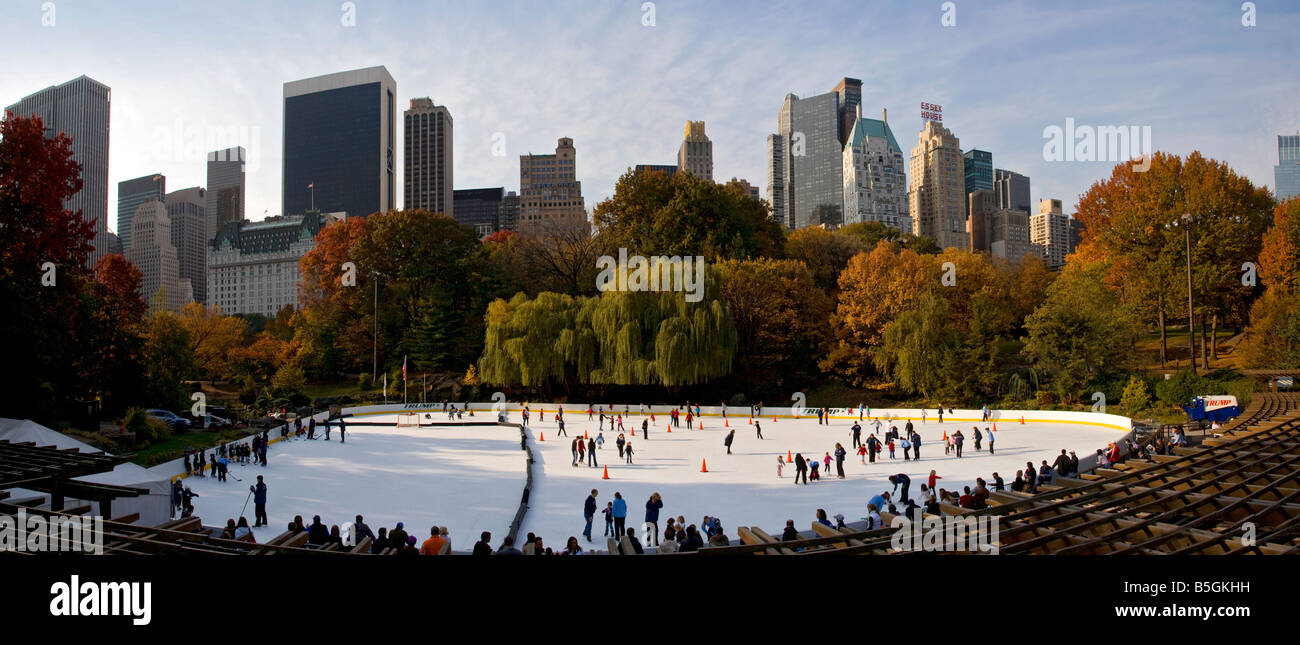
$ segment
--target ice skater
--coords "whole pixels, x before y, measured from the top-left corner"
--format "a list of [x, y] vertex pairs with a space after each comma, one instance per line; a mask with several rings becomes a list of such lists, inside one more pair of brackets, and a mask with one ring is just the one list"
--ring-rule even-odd
[[587, 451], [588, 463], [589, 467], [599, 467], [596, 457], [596, 451], [597, 447], [595, 438], [590, 438], [588, 441]]
[[557, 418], [557, 423], [558, 429], [557, 436], [568, 436], [565, 430], [565, 424], [562, 418]]
[[732, 455], [731, 449], [735, 434], [735, 430], [733, 428], [727, 436], [724, 441], [728, 455]]
[[763, 436], [761, 430], [761, 424], [759, 420], [755, 418], [754, 424], [756, 432], [757, 439], [762, 440]]
[[345, 444], [346, 428], [346, 424], [344, 419], [340, 416], [339, 421], [340, 442]]
[[632, 461], [633, 451], [632, 446], [629, 440], [624, 449], [627, 464], [631, 464], [634, 462]]
[[808, 463], [803, 457], [801, 453], [796, 453], [795, 458], [796, 473], [794, 482], [797, 486], [802, 476], [803, 482], [806, 486], [808, 482]]
[[783, 471], [785, 464], [784, 459], [779, 455], [777, 455], [778, 459], [777, 474], [779, 478], [783, 478]]
[[250, 486], [250, 490], [253, 494], [255, 507], [255, 528], [268, 525], [266, 510], [267, 496], [267, 488], [262, 475], [257, 475], [257, 484], [254, 486]]

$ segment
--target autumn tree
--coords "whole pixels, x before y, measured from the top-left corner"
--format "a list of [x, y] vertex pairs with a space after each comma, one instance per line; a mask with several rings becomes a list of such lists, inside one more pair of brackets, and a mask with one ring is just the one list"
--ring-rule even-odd
[[784, 239], [778, 224], [769, 218], [764, 202], [752, 199], [737, 185], [723, 185], [697, 178], [691, 173], [677, 173], [671, 179], [663, 173], [636, 173], [630, 170], [618, 180], [613, 196], [595, 206], [593, 213], [594, 222], [607, 248], [626, 248], [631, 255], [702, 256], [708, 261], [729, 258], [779, 257], [783, 252]]
[[[1133, 161], [1115, 166], [1109, 179], [1096, 183], [1081, 197], [1076, 216], [1085, 226], [1080, 253], [1109, 267], [1105, 282], [1116, 289], [1116, 295], [1142, 315], [1146, 323], [1160, 327], [1163, 348], [1165, 318], [1179, 313], [1179, 304], [1186, 304], [1187, 290], [1183, 272], [1187, 258], [1183, 215], [1192, 214], [1191, 261], [1196, 316], [1209, 322], [1200, 326], [1215, 329], [1220, 321], [1242, 324], [1255, 291], [1242, 285], [1242, 265], [1259, 259], [1261, 236], [1268, 223], [1272, 200], [1267, 190], [1253, 185], [1225, 164], [1194, 152], [1185, 158], [1156, 152], [1147, 171], [1140, 172]], [[1208, 351], [1202, 351], [1202, 361], [1208, 363]]]
[[784, 378], [795, 380], [809, 377], [816, 373], [817, 362], [824, 354], [831, 337], [827, 321], [833, 309], [833, 301], [816, 282], [812, 272], [801, 262], [794, 260], [757, 259], [753, 260], [728, 260], [717, 264], [721, 277], [721, 294], [729, 306], [737, 334], [736, 367], [737, 377], [749, 385], [765, 384]]
[[1250, 323], [1237, 349], [1245, 366], [1259, 368], [1292, 369], [1300, 366], [1300, 198], [1292, 198], [1277, 205], [1273, 212], [1273, 223], [1264, 236], [1259, 264], [1259, 277], [1265, 289], [1264, 295], [1253, 303], [1250, 313]]
[[0, 307], [7, 369], [0, 370], [0, 416], [51, 418], [65, 399], [84, 394], [77, 366], [88, 348], [76, 337], [81, 292], [88, 280], [84, 265], [92, 247], [93, 227], [80, 214], [63, 208], [67, 200], [81, 188], [80, 167], [72, 158], [71, 139], [62, 133], [47, 139], [43, 120], [6, 113], [0, 123]]
[[248, 324], [243, 319], [224, 315], [214, 306], [208, 307], [198, 303], [190, 303], [183, 308], [178, 319], [188, 334], [190, 351], [193, 357], [199, 375], [209, 380], [228, 379], [233, 375], [231, 356], [235, 350], [243, 346]]
[[93, 278], [83, 289], [76, 337], [85, 349], [79, 359], [77, 371], [86, 395], [100, 400], [104, 413], [121, 413], [127, 406], [141, 402], [144, 389], [143, 326], [147, 306], [138, 293], [143, 274], [120, 254], [109, 254], [100, 259], [94, 268]]
[[858, 254], [851, 259], [840, 276], [838, 303], [830, 325], [837, 335], [832, 348], [822, 363], [823, 370], [834, 371], [853, 384], [862, 385], [875, 375], [870, 350], [879, 344], [884, 327], [911, 302], [926, 284], [939, 282], [939, 267], [910, 249], [897, 250], [890, 242], [882, 241], [869, 253]]
[[819, 227], [806, 227], [791, 231], [785, 245], [787, 258], [802, 262], [810, 270], [816, 285], [827, 293], [838, 292], [838, 280], [841, 273], [855, 255], [875, 248], [875, 244], [867, 245], [861, 238], [836, 230], [829, 230]]

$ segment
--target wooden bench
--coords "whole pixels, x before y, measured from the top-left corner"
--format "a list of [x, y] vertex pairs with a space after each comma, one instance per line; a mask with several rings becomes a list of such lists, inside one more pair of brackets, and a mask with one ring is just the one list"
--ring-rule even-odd
[[[780, 545], [781, 541], [757, 527], [751, 527], [750, 532], [763, 543], [776, 545]], [[770, 548], [765, 551], [772, 555], [791, 555], [795, 554], [795, 550], [783, 546], [779, 546], [775, 548]]]

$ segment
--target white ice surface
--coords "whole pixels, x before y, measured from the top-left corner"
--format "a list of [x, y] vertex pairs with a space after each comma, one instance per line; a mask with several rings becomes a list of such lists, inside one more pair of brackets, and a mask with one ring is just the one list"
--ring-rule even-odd
[[[454, 549], [470, 549], [482, 530], [490, 530], [498, 543], [516, 513], [525, 482], [526, 455], [520, 448], [518, 429], [498, 426], [400, 428], [348, 425], [346, 443], [340, 443], [336, 426], [329, 441], [322, 440], [323, 430], [318, 426], [317, 440], [298, 439], [273, 443], [268, 452], [268, 466], [230, 464], [230, 473], [244, 481], [217, 482], [214, 477], [184, 479], [185, 484], [201, 496], [194, 501], [196, 512], [210, 526], [224, 526], [227, 518], [237, 518], [259, 473], [268, 485], [268, 526], [254, 530], [255, 538], [262, 542], [282, 533], [295, 515], [302, 515], [306, 524], [318, 513], [326, 525], [344, 525], [360, 513], [373, 531], [403, 522], [408, 533], [424, 541], [432, 525], [448, 526]], [[369, 421], [396, 423], [396, 414], [363, 419]], [[250, 499], [243, 514], [254, 524], [254, 503]]]
[[[757, 526], [777, 534], [790, 518], [801, 532], [808, 529], [818, 507], [856, 522], [864, 515], [867, 499], [891, 488], [887, 476], [903, 471], [912, 478], [911, 495], [915, 497], [932, 468], [942, 477], [937, 486], [954, 491], [997, 470], [1009, 485], [1026, 461], [1051, 463], [1063, 447], [1083, 456], [1124, 435], [1124, 430], [1100, 426], [1029, 421], [997, 424], [996, 455], [974, 452], [970, 423], [914, 422], [923, 439], [922, 460], [890, 459], [886, 450], [875, 464], [862, 465], [851, 447], [851, 421], [837, 420], [820, 427], [814, 418], [761, 421], [765, 440], [758, 441], [747, 416], [732, 417], [726, 429], [721, 418], [706, 417], [704, 430], [666, 429], [666, 416], [657, 415], [648, 440], [642, 436], [640, 416], [624, 419], [626, 434], [635, 448], [634, 465], [619, 459], [608, 422], [597, 468], [571, 466], [570, 438], [587, 433], [596, 437], [598, 421], [566, 410], [567, 438], [558, 436], [552, 407], [539, 423], [535, 408], [528, 435], [536, 457], [534, 489], [519, 537], [533, 531], [558, 551], [570, 535], [581, 538], [583, 501], [592, 488], [598, 489], [600, 509], [619, 491], [628, 502], [628, 523], [641, 537], [646, 502], [653, 492], [661, 493], [660, 533], [670, 515], [698, 525], [705, 514], [720, 517], [727, 535], [735, 539], [737, 525]], [[423, 541], [431, 524], [449, 526], [454, 550], [468, 551], [483, 530], [491, 531], [498, 546], [515, 514], [525, 481], [525, 460], [516, 428], [495, 426], [400, 428], [349, 425], [347, 444], [339, 444], [336, 429], [330, 442], [298, 440], [273, 444], [268, 467], [234, 465], [231, 472], [245, 481], [188, 478], [185, 483], [202, 496], [194, 504], [207, 525], [224, 525], [226, 518], [236, 518], [258, 473], [267, 477], [269, 527], [255, 531], [260, 541], [281, 533], [294, 515], [321, 515], [324, 523], [342, 525], [360, 512], [373, 530], [403, 521], [409, 533]], [[786, 465], [783, 479], [776, 476], [776, 456], [791, 452], [822, 458], [838, 441], [849, 451], [845, 481], [831, 475], [807, 486], [793, 486], [793, 465]], [[962, 459], [944, 455], [940, 436], [960, 428], [967, 437]], [[582, 540], [584, 548], [604, 549], [602, 514], [596, 514], [591, 545]], [[396, 414], [361, 416], [358, 421], [396, 423]], [[731, 456], [726, 455], [723, 439], [732, 427], [737, 431]], [[874, 430], [870, 422], [864, 422], [863, 439]], [[253, 522], [252, 502], [243, 514]], [[607, 464], [611, 480], [600, 479]], [[701, 461], [707, 459], [708, 473], [701, 473]]]
[[[777, 535], [790, 518], [801, 532], [808, 530], [818, 508], [824, 508], [830, 518], [841, 512], [849, 523], [864, 517], [868, 498], [893, 488], [887, 477], [902, 472], [912, 477], [910, 495], [915, 499], [932, 468], [942, 477], [936, 487], [956, 491], [997, 470], [1008, 486], [1027, 461], [1053, 461], [1062, 449], [1075, 450], [1081, 458], [1125, 434], [1125, 430], [1078, 424], [998, 422], [994, 455], [975, 452], [970, 423], [913, 423], [922, 438], [922, 459], [904, 462], [902, 449], [896, 445], [897, 460], [890, 460], [886, 449], [873, 464], [863, 465], [852, 447], [851, 421], [839, 420], [820, 427], [815, 419], [762, 419], [763, 440], [759, 442], [747, 416], [729, 418], [730, 429], [717, 417], [705, 417], [705, 430], [686, 430], [684, 417], [680, 428], [667, 433], [664, 415], [657, 415], [648, 441], [642, 436], [641, 419], [634, 410], [631, 421], [624, 419], [625, 433], [635, 447], [632, 466], [619, 459], [614, 441], [618, 433], [605, 432], [605, 447], [597, 452], [600, 466], [609, 465], [610, 480], [602, 480], [603, 468], [573, 467], [569, 439], [555, 436], [556, 424], [550, 410], [543, 421], [529, 423], [533, 440], [541, 433], [546, 441], [534, 443], [537, 459], [546, 472], [535, 481], [530, 508], [520, 532], [534, 532], [546, 538], [546, 544], [561, 547], [570, 535], [581, 538], [583, 501], [592, 488], [599, 490], [598, 505], [602, 510], [617, 490], [629, 502], [627, 525], [643, 538], [645, 505], [652, 493], [659, 492], [664, 502], [659, 521], [660, 538], [670, 515], [699, 526], [704, 515], [720, 517], [726, 534], [736, 540], [736, 526], [757, 526]], [[786, 465], [783, 478], [777, 479], [776, 458], [790, 451], [820, 458], [832, 453], [831, 475], [809, 485], [793, 485], [794, 464]], [[568, 436], [597, 433], [598, 419], [588, 422], [587, 415], [565, 412]], [[966, 439], [962, 459], [944, 455], [941, 434], [961, 429]], [[835, 479], [834, 449], [837, 441], [850, 453], [845, 462], [846, 480]], [[603, 515], [598, 512], [593, 527], [593, 547], [605, 548]], [[736, 429], [731, 456], [726, 454], [724, 438], [729, 430]], [[875, 429], [872, 424], [863, 422], [863, 440]], [[707, 460], [708, 473], [701, 473], [702, 460]], [[634, 424], [638, 437], [630, 436]]]

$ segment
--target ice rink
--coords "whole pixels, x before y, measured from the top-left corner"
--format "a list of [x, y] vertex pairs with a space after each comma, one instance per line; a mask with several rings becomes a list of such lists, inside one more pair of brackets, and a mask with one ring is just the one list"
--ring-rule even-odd
[[[597, 437], [599, 422], [574, 409], [565, 409], [567, 437], [559, 435], [553, 408], [533, 407], [528, 434], [536, 459], [530, 505], [518, 538], [534, 531], [558, 551], [570, 535], [581, 538], [583, 500], [594, 487], [602, 510], [618, 491], [628, 503], [627, 525], [642, 535], [646, 501], [658, 491], [664, 500], [658, 529], [670, 515], [698, 525], [705, 514], [720, 517], [727, 534], [734, 539], [737, 525], [753, 525], [778, 534], [788, 518], [805, 531], [819, 507], [852, 523], [865, 515], [867, 498], [892, 489], [886, 478], [900, 471], [912, 477], [911, 496], [916, 497], [931, 469], [938, 471], [940, 488], [955, 490], [997, 470], [1009, 485], [1026, 461], [1051, 463], [1063, 448], [1076, 451], [1081, 458], [1125, 435], [1126, 429], [1076, 421], [1020, 423], [1013, 412], [1004, 413], [996, 428], [996, 454], [974, 451], [971, 426], [992, 427], [993, 423], [926, 420], [913, 422], [923, 441], [921, 460], [904, 461], [900, 446], [893, 461], [885, 450], [874, 464], [863, 464], [852, 447], [851, 420], [835, 418], [826, 426], [811, 418], [760, 419], [764, 440], [757, 439], [746, 408], [726, 421], [717, 415], [704, 418], [704, 429], [667, 428], [667, 416], [658, 414], [646, 438], [636, 407], [624, 421], [625, 435], [634, 448], [633, 464], [619, 458], [615, 443], [618, 433], [606, 421], [604, 447], [597, 451], [598, 467], [572, 466], [571, 440], [578, 436]], [[260, 540], [279, 534], [294, 515], [320, 514], [327, 524], [342, 524], [360, 512], [374, 530], [403, 520], [408, 531], [423, 540], [432, 524], [449, 526], [454, 550], [467, 552], [484, 529], [492, 532], [497, 547], [514, 517], [526, 478], [525, 453], [520, 450], [518, 429], [503, 426], [431, 427], [360, 426], [349, 423], [347, 443], [316, 441], [296, 440], [272, 444], [269, 467], [233, 466], [231, 471], [244, 482], [191, 478], [186, 483], [201, 496], [195, 505], [206, 524], [219, 525], [238, 514], [258, 473], [266, 476], [269, 489], [268, 511], [271, 528], [256, 532]], [[777, 457], [795, 453], [822, 460], [840, 442], [848, 452], [845, 480], [836, 479], [833, 459], [829, 475], [809, 485], [794, 485], [794, 465], [786, 465], [782, 479], [777, 477]], [[945, 454], [941, 437], [960, 428], [966, 437], [962, 458]], [[603, 516], [598, 512], [593, 528], [593, 542], [583, 548], [605, 549]], [[371, 414], [353, 418], [368, 423], [396, 423], [397, 414]], [[732, 454], [727, 456], [723, 438], [734, 429]], [[864, 421], [863, 440], [874, 431], [874, 423]], [[473, 420], [484, 421], [491, 413], [479, 410]], [[446, 421], [446, 414], [434, 412], [434, 421]], [[252, 502], [243, 514], [253, 521]], [[517, 410], [508, 419], [520, 422]], [[610, 480], [601, 479], [607, 465]]]
[[[721, 518], [725, 533], [735, 540], [737, 525], [756, 526], [777, 534], [791, 518], [799, 530], [808, 530], [818, 508], [824, 508], [830, 518], [841, 512], [849, 523], [864, 517], [868, 498], [893, 488], [887, 477], [902, 472], [913, 478], [910, 493], [914, 498], [931, 469], [938, 471], [938, 488], [958, 489], [997, 471], [1009, 485], [1026, 461], [1051, 463], [1063, 448], [1076, 451], [1081, 458], [1125, 434], [1126, 430], [1071, 423], [998, 423], [994, 455], [974, 452], [971, 426], [991, 427], [993, 423], [912, 422], [922, 437], [921, 460], [904, 461], [901, 447], [896, 447], [896, 459], [891, 460], [887, 450], [879, 455], [875, 464], [862, 464], [852, 447], [851, 420], [834, 420], [820, 427], [815, 419], [759, 419], [764, 439], [759, 441], [747, 415], [728, 419], [705, 417], [705, 429], [686, 430], [685, 420], [669, 434], [663, 415], [657, 415], [648, 438], [642, 436], [641, 419], [633, 408], [632, 423], [624, 419], [625, 434], [634, 446], [633, 465], [619, 459], [614, 440], [618, 433], [605, 431], [606, 444], [597, 453], [598, 464], [609, 467], [610, 480], [602, 480], [603, 468], [573, 467], [569, 439], [556, 434], [555, 418], [548, 412], [545, 421], [529, 423], [538, 461], [546, 473], [535, 481], [530, 508], [521, 531], [545, 536], [547, 544], [562, 544], [571, 535], [580, 537], [583, 526], [582, 503], [592, 488], [599, 490], [598, 505], [602, 510], [618, 491], [629, 504], [627, 524], [641, 536], [646, 502], [655, 491], [663, 498], [659, 530], [668, 516], [682, 516], [698, 526], [705, 514]], [[794, 464], [786, 465], [782, 479], [777, 476], [777, 459], [792, 452], [819, 459], [832, 453], [831, 475], [808, 485], [794, 485]], [[568, 436], [597, 433], [598, 421], [565, 411]], [[962, 458], [945, 456], [941, 436], [961, 428], [966, 439]], [[836, 479], [833, 457], [837, 441], [848, 451], [844, 480]], [[598, 513], [593, 531], [593, 543], [604, 549], [603, 516]], [[724, 438], [735, 429], [731, 455], [727, 455]], [[863, 422], [863, 440], [875, 429], [873, 423]], [[706, 461], [708, 473], [700, 472]]]
[[[327, 442], [318, 427], [317, 440], [296, 439], [272, 443], [268, 453], [268, 466], [231, 464], [230, 474], [244, 480], [220, 483], [213, 477], [184, 479], [185, 484], [201, 496], [193, 502], [205, 525], [224, 526], [227, 518], [237, 518], [259, 473], [268, 485], [268, 526], [253, 531], [260, 542], [282, 533], [295, 515], [302, 515], [306, 524], [318, 513], [324, 523], [342, 525], [361, 513], [372, 530], [404, 522], [408, 532], [423, 541], [432, 525], [448, 526], [454, 547], [470, 548], [482, 530], [492, 530], [495, 539], [503, 537], [518, 508], [526, 477], [526, 453], [520, 449], [518, 429], [496, 426], [398, 428], [348, 424], [346, 443], [340, 443], [336, 426]], [[244, 515], [254, 524], [254, 505], [249, 499]], [[364, 420], [396, 423], [396, 414]]]

